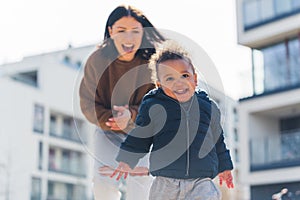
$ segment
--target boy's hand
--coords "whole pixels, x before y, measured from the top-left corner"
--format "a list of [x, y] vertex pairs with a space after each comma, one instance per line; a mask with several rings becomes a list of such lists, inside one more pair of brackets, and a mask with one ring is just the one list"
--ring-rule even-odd
[[[134, 176], [148, 176], [149, 174], [149, 169], [146, 167], [135, 167], [134, 169], [129, 171], [129, 175]], [[99, 168], [99, 173], [103, 176], [108, 176], [113, 177], [113, 173], [116, 171], [114, 169], [108, 166], [104, 166]]]
[[149, 169], [146, 167], [136, 167], [128, 173], [132, 176], [145, 176], [149, 175]]
[[98, 171], [100, 175], [105, 176], [111, 176], [113, 174], [114, 170], [115, 169], [109, 166], [103, 166], [99, 168]]
[[223, 172], [218, 174], [219, 178], [219, 182], [222, 187], [223, 181], [225, 181], [226, 182], [227, 188], [234, 188], [233, 179], [232, 175], [230, 170], [227, 170]]
[[128, 173], [132, 171], [132, 170], [129, 165], [123, 162], [120, 162], [118, 166], [114, 171], [110, 177], [112, 178], [118, 174], [117, 178], [116, 179], [116, 180], [120, 180], [120, 179], [124, 174], [124, 179], [126, 179], [128, 175]]

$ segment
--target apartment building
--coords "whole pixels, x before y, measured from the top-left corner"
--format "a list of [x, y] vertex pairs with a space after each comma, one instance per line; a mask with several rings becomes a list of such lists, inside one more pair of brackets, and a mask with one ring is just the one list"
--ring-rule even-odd
[[89, 46], [81, 48], [70, 48], [66, 50], [26, 57], [21, 61], [0, 66], [0, 119], [1, 123], [0, 134], [0, 199], [21, 200], [92, 200], [91, 182], [93, 161], [89, 151], [92, 147], [93, 128], [79, 112], [74, 112], [78, 106], [75, 102], [77, 93], [74, 89], [76, 85], [81, 64], [93, 47]]
[[240, 140], [241, 149], [240, 156], [241, 173], [240, 174], [243, 191], [243, 199], [250, 199], [254, 200], [267, 199], [272, 199], [272, 195], [286, 188], [285, 198], [294, 199], [300, 199], [300, 80], [300, 0], [237, 0], [237, 17], [238, 43], [252, 49], [252, 77], [253, 93], [251, 96], [240, 99], [239, 110], [239, 130], [241, 135]]

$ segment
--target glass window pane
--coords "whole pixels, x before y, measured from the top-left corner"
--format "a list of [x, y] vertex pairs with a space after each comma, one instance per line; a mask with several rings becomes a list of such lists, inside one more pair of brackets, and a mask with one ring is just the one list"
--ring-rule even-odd
[[275, 6], [276, 14], [278, 15], [290, 12], [292, 9], [291, 4], [291, 0], [275, 0]]
[[256, 23], [259, 22], [259, 14], [258, 1], [253, 1], [254, 0], [250, 1], [245, 1], [243, 5], [244, 7], [244, 22], [245, 26], [248, 26]]
[[292, 85], [299, 84], [300, 82], [300, 46], [299, 42], [300, 43], [298, 39], [294, 39], [294, 40], [289, 41], [289, 46], [288, 44], [289, 50], [289, 58], [290, 76], [290, 81]]
[[300, 0], [292, 0], [292, 6], [293, 10], [299, 9], [300, 7]]
[[81, 185], [76, 185], [67, 183], [50, 181], [48, 183], [48, 194], [47, 199], [52, 199], [75, 200], [86, 200], [87, 198], [85, 194], [85, 187]]
[[38, 72], [36, 71], [30, 71], [28, 72], [20, 73], [12, 75], [11, 77], [12, 79], [20, 82], [34, 87], [38, 87]]
[[44, 107], [40, 105], [34, 105], [34, 114], [33, 129], [35, 132], [42, 133], [44, 132]]
[[38, 169], [42, 170], [43, 162], [43, 143], [41, 142], [39, 142], [39, 156]]
[[262, 1], [261, 2], [261, 12], [262, 20], [272, 19], [274, 16], [275, 15], [274, 12], [273, 0], [264, 0]]
[[74, 123], [72, 118], [69, 118], [67, 117], [63, 119], [63, 137], [66, 138], [72, 139], [73, 137]]
[[268, 91], [280, 88], [285, 87], [287, 83], [286, 82], [287, 75], [286, 70], [286, 54], [285, 45], [282, 43], [267, 48], [262, 50], [263, 51], [264, 59], [264, 91]]
[[39, 178], [32, 178], [31, 185], [31, 200], [41, 200], [41, 179]]
[[255, 94], [259, 94], [263, 93], [264, 83], [264, 59], [263, 52], [260, 50], [253, 49], [252, 54], [253, 58], [254, 70], [254, 86], [253, 91], [254, 89]]
[[58, 134], [57, 125], [57, 117], [53, 115], [51, 115], [50, 118], [50, 133], [51, 135], [55, 135]]

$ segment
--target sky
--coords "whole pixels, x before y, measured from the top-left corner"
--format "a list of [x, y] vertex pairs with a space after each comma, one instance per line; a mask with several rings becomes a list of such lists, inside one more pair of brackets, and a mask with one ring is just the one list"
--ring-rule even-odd
[[206, 52], [213, 62], [217, 69], [221, 77], [226, 94], [235, 99], [245, 96], [249, 94], [250, 80], [251, 56], [250, 49], [237, 44], [235, 4], [235, 0], [186, 0], [182, 1], [166, 0], [153, 0], [149, 1], [135, 0], [28, 0], [3, 0], [0, 4], [0, 65], [6, 63], [18, 61], [24, 57], [53, 51], [66, 49], [70, 43], [74, 47], [96, 44], [102, 41], [104, 33], [104, 29], [107, 18], [111, 11], [120, 4], [127, 4], [132, 5], [143, 11], [143, 12], [156, 28], [173, 31], [179, 33], [192, 40]]

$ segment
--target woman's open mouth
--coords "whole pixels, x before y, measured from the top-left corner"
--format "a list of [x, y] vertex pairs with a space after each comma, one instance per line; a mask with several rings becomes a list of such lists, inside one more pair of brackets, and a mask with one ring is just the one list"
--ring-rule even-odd
[[129, 53], [131, 53], [134, 49], [134, 45], [132, 44], [122, 44], [122, 49], [123, 47], [124, 52]]

